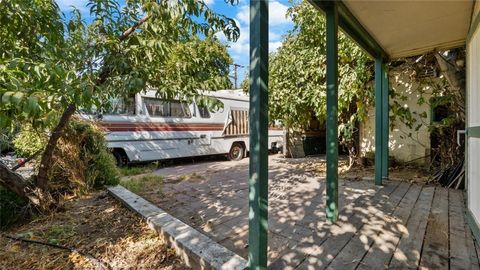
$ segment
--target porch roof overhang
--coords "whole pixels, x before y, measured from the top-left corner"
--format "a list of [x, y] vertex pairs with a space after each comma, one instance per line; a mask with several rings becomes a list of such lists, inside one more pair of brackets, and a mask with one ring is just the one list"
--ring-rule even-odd
[[[373, 57], [380, 57], [386, 60], [418, 55], [429, 51], [456, 48], [464, 45], [466, 40], [475, 1], [464, 0], [448, 1], [383, 1], [361, 0], [344, 0], [338, 2], [338, 22], [341, 29], [354, 40]], [[328, 1], [322, 0], [308, 0], [317, 8], [325, 10]]]

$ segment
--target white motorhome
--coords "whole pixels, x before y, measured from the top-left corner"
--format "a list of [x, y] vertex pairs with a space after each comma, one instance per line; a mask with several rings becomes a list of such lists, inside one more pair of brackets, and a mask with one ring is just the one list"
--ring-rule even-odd
[[[189, 104], [175, 100], [163, 100], [156, 97], [154, 91], [143, 92], [123, 101], [119, 100], [115, 107], [115, 113], [103, 114], [98, 124], [105, 130], [107, 143], [116, 159], [118, 165], [124, 165], [130, 163], [187, 157], [222, 154], [226, 154], [230, 160], [241, 160], [249, 150], [249, 132], [248, 113], [249, 107], [248, 96], [237, 90], [222, 90], [203, 94], [207, 96], [213, 97], [223, 103], [223, 108], [213, 111], [195, 102]], [[270, 127], [269, 131], [268, 144], [271, 151], [277, 151], [283, 147], [283, 132], [281, 128]]]

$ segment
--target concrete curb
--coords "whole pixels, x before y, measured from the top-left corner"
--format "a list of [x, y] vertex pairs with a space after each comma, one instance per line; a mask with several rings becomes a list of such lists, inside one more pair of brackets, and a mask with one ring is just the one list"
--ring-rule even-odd
[[108, 192], [128, 207], [145, 218], [150, 227], [156, 230], [176, 250], [177, 254], [181, 256], [187, 266], [197, 269], [223, 269], [242, 270], [247, 268], [247, 261], [238, 255], [229, 250], [193, 228], [172, 216], [144, 199], [121, 186], [107, 187]]

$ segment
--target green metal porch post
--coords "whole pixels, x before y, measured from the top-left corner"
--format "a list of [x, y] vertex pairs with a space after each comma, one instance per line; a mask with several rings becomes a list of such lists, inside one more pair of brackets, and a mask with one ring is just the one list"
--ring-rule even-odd
[[389, 86], [388, 69], [386, 63], [383, 67], [382, 96], [382, 179], [388, 179], [389, 155]]
[[382, 185], [383, 161], [383, 114], [383, 83], [383, 60], [378, 57], [375, 60], [375, 185]]
[[250, 107], [249, 111], [250, 143], [249, 183], [249, 269], [266, 269], [267, 265], [268, 214], [268, 0], [250, 0], [250, 68], [249, 79]]
[[338, 109], [338, 10], [337, 3], [333, 1], [329, 1], [326, 10], [326, 59], [327, 63], [326, 72], [327, 94], [326, 93], [327, 109], [326, 132], [326, 154], [327, 166], [326, 170], [327, 192], [327, 204], [326, 213], [328, 221], [332, 222], [336, 222], [338, 217], [338, 117], [337, 113]]

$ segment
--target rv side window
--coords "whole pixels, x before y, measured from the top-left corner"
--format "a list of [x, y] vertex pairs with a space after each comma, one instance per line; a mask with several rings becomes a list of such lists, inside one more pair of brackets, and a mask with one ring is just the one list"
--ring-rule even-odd
[[106, 114], [117, 115], [134, 115], [135, 113], [135, 98], [134, 96], [130, 96], [126, 98], [121, 97], [113, 98], [112, 97], [109, 101], [109, 108], [105, 109], [104, 113]]
[[210, 118], [210, 113], [207, 107], [205, 106], [198, 106], [198, 108], [199, 114], [201, 118]]
[[151, 117], [174, 117], [187, 118], [191, 118], [191, 112], [189, 108], [188, 104], [177, 101], [166, 101], [154, 98], [150, 98], [144, 97], [143, 99], [148, 112]]
[[188, 104], [179, 102], [180, 101], [171, 101], [170, 104], [170, 116], [172, 117], [191, 118], [191, 113]]
[[155, 117], [168, 117], [169, 115], [168, 102], [163, 101], [163, 100], [152, 98], [143, 98], [145, 105], [150, 116]]

